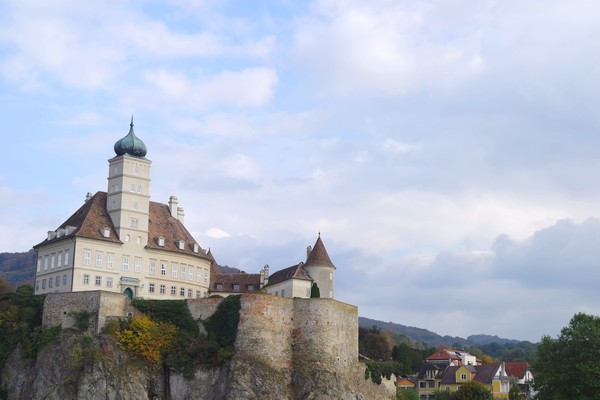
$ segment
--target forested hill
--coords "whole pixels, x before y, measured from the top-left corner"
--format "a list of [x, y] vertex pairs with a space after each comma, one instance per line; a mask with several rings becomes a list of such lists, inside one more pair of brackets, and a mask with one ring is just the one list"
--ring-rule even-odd
[[428, 346], [433, 347], [465, 348], [477, 347], [494, 343], [501, 345], [520, 343], [517, 340], [501, 338], [497, 336], [487, 335], [482, 334], [469, 336], [465, 339], [460, 337], [442, 336], [426, 329], [407, 326], [390, 322], [385, 322], [364, 317], [359, 317], [359, 326], [367, 328], [375, 326], [383, 330], [388, 330], [395, 333], [406, 336], [417, 343], [424, 343]]
[[13, 253], [0, 253], [0, 275], [9, 282], [12, 287], [15, 288], [23, 284], [33, 284], [35, 275], [35, 252], [33, 249], [27, 252]]

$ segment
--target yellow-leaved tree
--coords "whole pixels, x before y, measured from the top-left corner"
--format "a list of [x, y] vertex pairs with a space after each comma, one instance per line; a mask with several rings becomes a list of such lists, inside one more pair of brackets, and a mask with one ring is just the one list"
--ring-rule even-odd
[[118, 345], [123, 349], [149, 360], [155, 367], [159, 366], [163, 356], [166, 353], [173, 347], [176, 335], [177, 329], [174, 325], [154, 321], [149, 317], [145, 315], [136, 315], [132, 319], [128, 327], [114, 333], [118, 339]]

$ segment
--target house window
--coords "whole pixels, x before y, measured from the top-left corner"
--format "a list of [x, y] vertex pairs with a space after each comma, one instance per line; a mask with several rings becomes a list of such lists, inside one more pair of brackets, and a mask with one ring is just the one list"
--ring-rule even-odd
[[194, 272], [193, 271], [193, 267], [190, 266], [188, 269], [188, 280], [193, 281]]
[[181, 297], [185, 297], [185, 288], [181, 287], [180, 290], [180, 295]]
[[171, 286], [171, 295], [175, 296], [176, 294], [176, 288], [175, 286]]
[[83, 277], [83, 283], [84, 285], [88, 285], [89, 283], [90, 278], [89, 274], [84, 274]]
[[186, 278], [186, 267], [182, 265], [181, 268], [181, 279], [185, 280]]
[[114, 255], [110, 254], [108, 254], [107, 257], [107, 267], [110, 269], [112, 269], [114, 265]]
[[467, 379], [467, 375], [465, 374], [461, 374], [460, 377], [461, 380], [465, 380]]
[[96, 255], [96, 267], [102, 267], [103, 255], [101, 252], [97, 252]]
[[160, 294], [165, 294], [166, 288], [167, 287], [163, 284], [161, 284], [160, 287]]
[[59, 269], [62, 265], [62, 252], [59, 252], [57, 258], [57, 266]]
[[431, 388], [435, 388], [435, 382], [428, 382], [428, 387]]
[[91, 263], [91, 251], [85, 251], [84, 254], [84, 265], [90, 265]]
[[166, 270], [166, 265], [165, 263], [161, 263], [161, 276], [165, 276], [167, 275]]
[[55, 254], [52, 254], [51, 257], [51, 264], [50, 268], [53, 269], [54, 269], [55, 265]]
[[129, 258], [127, 257], [123, 257], [122, 261], [122, 265], [123, 271], [128, 271], [129, 269]]
[[426, 382], [419, 382], [419, 387], [422, 388], [426, 388]]
[[204, 283], [208, 283], [208, 271], [205, 270], [204, 281]]
[[41, 268], [41, 259], [38, 259], [37, 262], [37, 272], [40, 272]]
[[135, 272], [141, 272], [141, 268], [142, 262], [141, 258], [136, 257], [134, 260], [134, 264]]
[[56, 287], [60, 286], [60, 276], [56, 276], [55, 279], [55, 286], [58, 286]]
[[111, 277], [107, 277], [106, 280], [106, 287], [108, 288], [112, 288], [113, 286], [113, 278]]
[[251, 285], [247, 285], [247, 289], [248, 291], [252, 291], [254, 290], [254, 286], [250, 284]]
[[237, 283], [234, 283], [233, 286], [233, 290], [235, 291], [239, 291], [240, 287], [241, 286]]
[[101, 286], [101, 276], [95, 276], [95, 286]]
[[149, 268], [149, 274], [151, 275], [155, 275], [156, 269], [156, 261], [150, 261]]
[[135, 185], [133, 184], [130, 185], [130, 190], [131, 192], [135, 192]]
[[196, 298], [201, 298], [201, 292], [200, 290], [196, 290]]
[[155, 291], [155, 285], [154, 283], [150, 283], [149, 286], [149, 291], [150, 293], [154, 293]]
[[223, 288], [221, 283], [217, 283], [216, 286], [216, 290], [222, 290], [222, 288]]
[[64, 273], [62, 281], [63, 286], [67, 284], [67, 275], [65, 274]]
[[137, 244], [141, 244], [142, 240], [141, 236], [137, 236], [136, 241]]
[[43, 279], [42, 282], [42, 289], [45, 289], [46, 287], [46, 279]]
[[197, 271], [197, 277], [196, 275], [197, 281], [197, 282], [201, 282], [202, 278], [202, 271], [200, 270]]
[[64, 255], [64, 265], [67, 266], [68, 266], [69, 262], [69, 251], [67, 250], [65, 250]]
[[158, 244], [160, 247], [164, 247], [165, 243], [165, 238], [163, 237], [159, 237], [158, 240]]
[[174, 263], [172, 265], [172, 276], [173, 278], [177, 278], [178, 276], [178, 264]]
[[48, 268], [48, 263], [49, 257], [50, 256], [46, 255], [44, 257], [44, 270], [46, 271]]
[[126, 234], [124, 240], [127, 244], [130, 240], [130, 235], [128, 234]]
[[188, 298], [192, 298], [193, 296], [193, 291], [192, 289], [188, 289], [187, 294], [188, 292]]
[[131, 225], [129, 225], [133, 228], [138, 228], [139, 226], [139, 219], [137, 218], [131, 218]]
[[52, 288], [53, 286], [53, 282], [54, 282], [53, 278], [49, 278], [48, 282], [49, 288]]
[[281, 297], [285, 297], [285, 289], [282, 289], [281, 292]]
[[180, 250], [184, 250], [185, 248], [185, 242], [183, 240], [179, 240], [178, 245], [178, 246]]

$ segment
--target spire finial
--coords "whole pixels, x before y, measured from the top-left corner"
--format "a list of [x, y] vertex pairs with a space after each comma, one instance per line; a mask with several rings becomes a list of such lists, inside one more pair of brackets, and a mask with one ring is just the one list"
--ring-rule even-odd
[[133, 119], [133, 115], [132, 113], [130, 127], [133, 127], [134, 126]]
[[318, 235], [319, 239], [321, 234], [321, 233], [319, 230]]

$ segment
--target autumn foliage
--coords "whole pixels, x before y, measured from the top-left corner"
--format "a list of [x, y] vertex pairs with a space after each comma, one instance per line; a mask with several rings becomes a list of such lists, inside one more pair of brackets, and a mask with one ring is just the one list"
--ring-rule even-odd
[[121, 348], [148, 360], [155, 366], [159, 365], [163, 357], [173, 346], [176, 338], [177, 328], [171, 324], [153, 321], [151, 318], [145, 315], [139, 315], [133, 317], [128, 327], [114, 333], [118, 340], [118, 344]]

